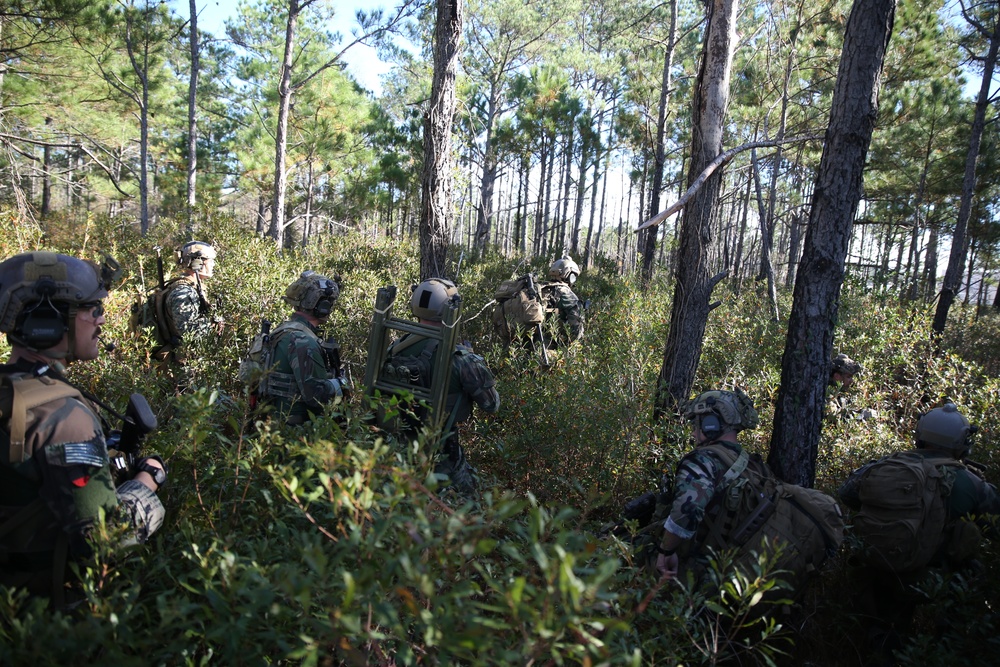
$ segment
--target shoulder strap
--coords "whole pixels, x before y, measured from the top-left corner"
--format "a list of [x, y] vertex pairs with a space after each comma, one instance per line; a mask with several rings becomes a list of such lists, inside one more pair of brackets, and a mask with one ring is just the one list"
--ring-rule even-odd
[[27, 422], [27, 412], [36, 407], [55, 400], [72, 397], [83, 399], [80, 391], [65, 383], [44, 376], [36, 377], [21, 376], [23, 377], [9, 377], [12, 390], [12, 405], [9, 420], [9, 463], [15, 465], [23, 461]]
[[280, 323], [271, 333], [271, 343], [274, 344], [275, 340], [284, 334], [290, 331], [297, 331], [318, 339], [319, 337], [307, 324], [294, 320], [291, 320]]
[[738, 455], [734, 453], [731, 449], [718, 442], [713, 442], [701, 447], [707, 449], [725, 464], [729, 466], [725, 473], [722, 475], [717, 483], [717, 488], [727, 486], [743, 474], [749, 465], [750, 457], [746, 450], [742, 448]]
[[[390, 345], [388, 352], [389, 355], [398, 354], [420, 342], [428, 339], [418, 336], [410, 334], [402, 338]], [[437, 340], [433, 340], [424, 351], [430, 350], [432, 355], [437, 345]]]

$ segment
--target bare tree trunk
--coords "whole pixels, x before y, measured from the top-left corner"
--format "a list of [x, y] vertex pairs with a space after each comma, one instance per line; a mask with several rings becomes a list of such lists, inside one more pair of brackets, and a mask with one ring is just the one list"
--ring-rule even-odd
[[289, 0], [283, 57], [278, 88], [279, 105], [275, 138], [275, 176], [270, 225], [268, 235], [274, 239], [279, 250], [284, 247], [285, 212], [286, 204], [287, 174], [285, 166], [287, 147], [287, 130], [291, 105], [292, 92], [291, 79], [293, 63], [293, 46], [297, 21], [301, 8], [299, 0]]
[[200, 64], [199, 39], [197, 27], [197, 5], [196, 0], [190, 0], [190, 41], [191, 67], [188, 100], [188, 162], [187, 185], [187, 203], [188, 227], [193, 234], [194, 220], [194, 211], [196, 204], [197, 145], [196, 100]]
[[[50, 145], [46, 143], [43, 148], [42, 174], [42, 196], [40, 216], [45, 219], [51, 212], [51, 174], [52, 150]], [[46, 117], [44, 122], [47, 127], [52, 124], [52, 117]]]
[[822, 156], [811, 206], [810, 219], [789, 322], [768, 464], [782, 480], [806, 486], [813, 486], [822, 416], [824, 412], [840, 290], [854, 219], [860, 199], [864, 165], [876, 118], [882, 64], [894, 22], [895, 0], [856, 0], [846, 26], [845, 39]]
[[990, 92], [1000, 44], [1000, 18], [994, 9], [993, 24], [987, 32], [984, 26], [977, 26], [979, 33], [989, 37], [989, 49], [983, 61], [983, 73], [981, 86], [977, 99], [965, 167], [960, 207], [953, 235], [949, 261], [932, 325], [933, 332], [938, 336], [943, 333], [947, 320], [949, 310], [959, 288], [963, 273], [966, 241], [965, 237], [972, 210], [972, 201], [975, 194], [977, 164], [985, 122], [986, 111], [991, 102]]
[[761, 237], [761, 248], [760, 263], [761, 271], [758, 275], [758, 279], [762, 278], [766, 280], [767, 293], [771, 310], [772, 321], [777, 322], [780, 316], [778, 310], [776, 288], [773, 268], [771, 260], [771, 251], [773, 247], [773, 221], [769, 222], [769, 216], [773, 216], [773, 206], [764, 207], [759, 176], [758, 162], [755, 148], [751, 152], [751, 167], [754, 181], [760, 219]]
[[[721, 186], [723, 169], [717, 169], [684, 209], [679, 260], [669, 328], [655, 399], [654, 419], [664, 415], [680, 402], [687, 399], [692, 387], [701, 352], [708, 315], [713, 306], [709, 302], [713, 288], [725, 276], [725, 272], [709, 277], [709, 256], [713, 242], [712, 214]], [[712, 0], [706, 4], [707, 20], [701, 67], [695, 87], [693, 105], [691, 159], [688, 175], [688, 184], [692, 185], [705, 168], [722, 152], [724, 124], [729, 95], [730, 76], [736, 41], [737, 0]]]
[[438, 0], [434, 47], [434, 71], [430, 104], [424, 119], [423, 170], [421, 184], [420, 244], [421, 250], [421, 279], [444, 276], [446, 257], [452, 220], [452, 166], [450, 145], [455, 104], [456, 75], [458, 51], [462, 28], [464, 0]]
[[[660, 212], [660, 200], [665, 162], [665, 126], [670, 92], [672, 61], [675, 47], [677, 16], [677, 0], [670, 0], [670, 23], [661, 78], [661, 88], [658, 108], [656, 142], [654, 149], [654, 161], [649, 203], [649, 218]], [[640, 231], [641, 236], [639, 243], [643, 250], [643, 258], [640, 283], [643, 290], [648, 288], [653, 276], [653, 270], [656, 241], [658, 230], [654, 227]]]

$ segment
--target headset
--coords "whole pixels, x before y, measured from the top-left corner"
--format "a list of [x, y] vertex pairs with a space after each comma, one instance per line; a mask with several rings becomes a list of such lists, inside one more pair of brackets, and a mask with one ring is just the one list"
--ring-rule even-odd
[[336, 283], [328, 279], [322, 279], [317, 281], [316, 288], [322, 292], [312, 310], [312, 314], [316, 317], [320, 319], [326, 318], [331, 314], [335, 299], [332, 298], [335, 289]]
[[715, 413], [708, 413], [700, 416], [699, 427], [700, 430], [707, 440], [714, 440], [718, 438], [722, 435], [722, 424], [720, 419]]
[[38, 350], [44, 350], [53, 347], [59, 343], [68, 330], [68, 316], [52, 303], [51, 298], [57, 291], [56, 284], [49, 278], [41, 278], [34, 287], [34, 291], [40, 298], [34, 305], [24, 310], [19, 317], [20, 325], [16, 327], [19, 337], [28, 347]]

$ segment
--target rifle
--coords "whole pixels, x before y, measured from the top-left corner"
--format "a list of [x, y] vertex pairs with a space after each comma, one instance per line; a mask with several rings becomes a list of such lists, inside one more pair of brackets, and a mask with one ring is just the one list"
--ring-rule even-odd
[[116, 479], [123, 476], [127, 476], [140, 456], [141, 445], [147, 435], [158, 427], [158, 421], [148, 402], [142, 394], [131, 393], [124, 415], [114, 414], [122, 419], [122, 430], [112, 431], [107, 438], [107, 444], [112, 472]]
[[323, 353], [327, 369], [332, 373], [334, 378], [338, 379], [345, 394], [345, 397], [349, 395], [351, 386], [349, 374], [344, 368], [341, 358], [340, 352], [341, 348], [336, 339], [332, 336], [321, 342], [321, 349]]
[[[547, 353], [546, 343], [541, 322], [537, 323], [537, 331], [540, 343], [545, 367], [550, 365]], [[533, 274], [530, 271], [525, 277], [529, 294], [532, 298], [541, 301], [541, 296], [537, 290]]]

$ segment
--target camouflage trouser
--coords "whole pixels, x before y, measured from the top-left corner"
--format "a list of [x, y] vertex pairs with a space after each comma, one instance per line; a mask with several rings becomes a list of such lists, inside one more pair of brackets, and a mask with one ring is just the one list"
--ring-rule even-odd
[[129, 546], [146, 541], [164, 523], [165, 511], [159, 498], [153, 491], [143, 484], [133, 479], [125, 482], [117, 488], [116, 493], [120, 502], [134, 529], [134, 536], [124, 542], [122, 546]]
[[435, 466], [435, 474], [448, 476], [450, 487], [460, 494], [467, 497], [472, 497], [476, 495], [478, 484], [477, 479], [473, 470], [465, 457], [463, 449], [456, 438], [450, 438], [444, 443]]

